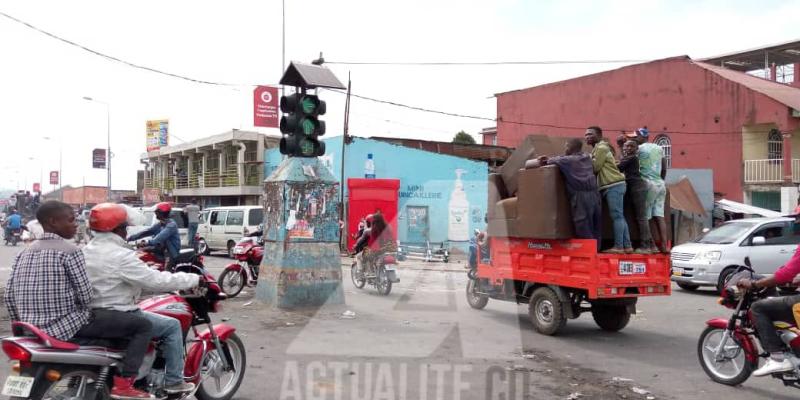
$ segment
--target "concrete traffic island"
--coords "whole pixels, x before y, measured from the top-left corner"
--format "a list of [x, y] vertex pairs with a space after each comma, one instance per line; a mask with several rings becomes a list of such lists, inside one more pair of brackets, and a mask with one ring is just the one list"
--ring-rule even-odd
[[339, 245], [339, 186], [329, 169], [316, 158], [304, 158], [293, 157], [285, 159], [264, 184], [264, 206], [265, 210], [264, 233], [264, 256], [260, 267], [259, 280], [256, 290], [257, 299], [269, 305], [283, 309], [297, 309], [327, 305], [342, 305], [345, 301], [342, 286]]

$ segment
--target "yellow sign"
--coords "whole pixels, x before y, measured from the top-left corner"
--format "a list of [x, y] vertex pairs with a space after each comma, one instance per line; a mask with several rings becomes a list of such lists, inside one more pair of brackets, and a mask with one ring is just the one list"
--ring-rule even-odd
[[146, 147], [148, 152], [159, 149], [159, 148], [168, 146], [168, 120], [148, 120], [146, 123]]

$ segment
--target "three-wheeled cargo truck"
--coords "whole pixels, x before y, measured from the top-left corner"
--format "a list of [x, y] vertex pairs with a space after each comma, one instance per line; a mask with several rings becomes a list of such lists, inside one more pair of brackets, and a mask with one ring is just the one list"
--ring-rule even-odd
[[476, 270], [471, 271], [466, 289], [468, 302], [474, 309], [483, 309], [490, 299], [494, 299], [528, 304], [528, 312], [535, 330], [542, 334], [553, 335], [566, 325], [567, 320], [578, 318], [582, 312], [590, 312], [599, 327], [607, 331], [619, 331], [628, 324], [639, 297], [671, 295], [670, 258], [665, 254], [606, 254], [597, 252], [596, 240], [578, 239], [557, 240], [505, 237], [489, 237], [489, 259], [478, 259]]

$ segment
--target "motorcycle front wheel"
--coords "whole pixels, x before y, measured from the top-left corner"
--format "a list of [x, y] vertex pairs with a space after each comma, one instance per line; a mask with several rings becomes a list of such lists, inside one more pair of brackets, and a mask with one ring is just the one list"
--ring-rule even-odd
[[234, 333], [229, 336], [224, 342], [227, 346], [233, 362], [233, 370], [225, 371], [223, 360], [224, 355], [218, 348], [208, 352], [205, 356], [201, 365], [201, 383], [194, 397], [200, 400], [229, 400], [234, 396], [243, 381], [246, 365], [246, 354], [244, 346], [240, 338]]
[[219, 282], [224, 293], [230, 298], [236, 297], [241, 292], [245, 285], [247, 280], [246, 273], [242, 270], [235, 270], [230, 268], [226, 268], [219, 277]]
[[354, 262], [351, 266], [351, 278], [353, 283], [355, 287], [360, 289], [364, 287], [366, 283], [366, 279], [364, 276], [363, 271], [359, 268], [357, 263]]
[[699, 361], [703, 369], [710, 378], [714, 381], [723, 384], [733, 386], [739, 385], [748, 379], [757, 365], [755, 365], [747, 360], [744, 349], [732, 338], [728, 339], [719, 359], [716, 356], [716, 350], [720, 345], [726, 330], [709, 326], [701, 333], [698, 343], [697, 349]]

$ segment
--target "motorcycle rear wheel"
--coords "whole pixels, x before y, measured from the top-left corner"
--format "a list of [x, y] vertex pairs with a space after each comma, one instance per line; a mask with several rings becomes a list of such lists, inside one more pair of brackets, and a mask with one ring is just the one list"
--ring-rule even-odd
[[[714, 353], [720, 343], [725, 330], [716, 327], [708, 326], [701, 334], [698, 341], [697, 350], [699, 361], [706, 374], [715, 382], [731, 386], [736, 386], [746, 381], [750, 376], [757, 365], [748, 361], [744, 349], [730, 337], [727, 343], [723, 355], [724, 359], [720, 362], [716, 362]], [[731, 367], [729, 372], [725, 372], [724, 367]]]
[[[228, 347], [233, 361], [234, 371], [226, 372], [222, 370], [221, 357], [224, 357], [221, 351], [213, 350], [206, 354], [201, 365], [202, 380], [195, 396], [199, 400], [230, 400], [237, 392], [243, 380], [247, 363], [245, 347], [242, 342], [234, 332], [224, 342]], [[220, 374], [233, 374], [230, 380], [223, 386], [220, 381]]]
[[388, 278], [387, 274], [382, 265], [378, 271], [378, 273], [375, 279], [375, 286], [379, 294], [383, 296], [387, 296], [390, 294], [392, 287], [392, 282]]
[[224, 293], [230, 298], [236, 297], [243, 289], [246, 283], [247, 279], [246, 273], [243, 271], [226, 268], [219, 277], [219, 282]]
[[[45, 379], [38, 380], [32, 389], [28, 399], [37, 400], [52, 400], [69, 398], [102, 399], [110, 399], [108, 389], [111, 382], [106, 382], [106, 389], [99, 396], [94, 386], [97, 378], [97, 372], [85, 369], [85, 367], [75, 367], [59, 365], [54, 365], [50, 368], [61, 372], [61, 379], [55, 382], [51, 382]], [[78, 393], [82, 380], [85, 384], [82, 393]], [[24, 399], [20, 397], [11, 397], [11, 399]]]

